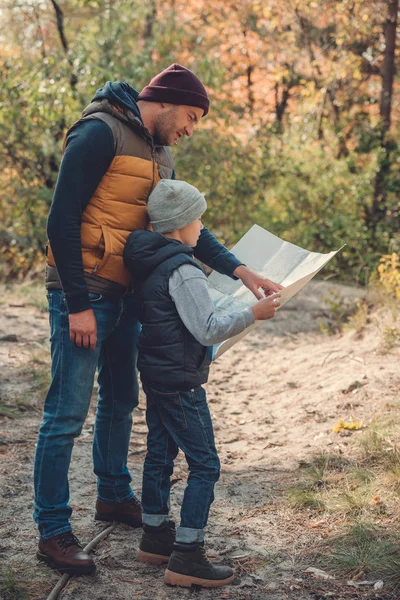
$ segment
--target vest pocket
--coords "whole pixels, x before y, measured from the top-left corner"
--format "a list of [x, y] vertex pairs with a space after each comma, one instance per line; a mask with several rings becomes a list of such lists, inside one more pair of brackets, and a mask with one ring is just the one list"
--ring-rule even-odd
[[211, 361], [210, 360], [210, 356], [208, 351], [208, 347], [204, 347], [204, 352], [202, 357], [200, 361], [200, 363], [198, 367], [198, 371], [200, 371], [204, 368], [209, 366]]
[[98, 274], [104, 268], [108, 261], [111, 255], [111, 241], [109, 229], [105, 226], [101, 225], [102, 236], [104, 241], [104, 254], [100, 262], [96, 264], [93, 270], [93, 273]]

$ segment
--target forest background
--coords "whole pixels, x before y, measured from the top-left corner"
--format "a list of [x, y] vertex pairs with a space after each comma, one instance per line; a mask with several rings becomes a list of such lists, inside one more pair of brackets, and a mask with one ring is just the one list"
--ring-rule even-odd
[[1, 78], [0, 95], [0, 250], [3, 257], [0, 270], [1, 279], [23, 278], [28, 274], [41, 273], [46, 239], [46, 220], [62, 155], [62, 143], [67, 130], [105, 81], [123, 80], [139, 90], [158, 72], [175, 61], [192, 69], [205, 84], [211, 96], [211, 111], [194, 136], [173, 148], [178, 178], [187, 180], [205, 192], [209, 206], [205, 222], [226, 245], [232, 244], [255, 222], [277, 235], [313, 251], [327, 252], [348, 243], [329, 269], [343, 281], [365, 283], [375, 271], [381, 256], [398, 252], [400, 244], [399, 222], [400, 160], [398, 137], [400, 113], [396, 64], [400, 50], [395, 51], [398, 0], [251, 0], [233, 1], [125, 0], [3, 0], [0, 9]]
[[[209, 396], [224, 470], [209, 537], [212, 550], [235, 566], [239, 578], [228, 594], [234, 600], [337, 598], [399, 599], [400, 583], [400, 375], [400, 208], [399, 87], [398, 0], [145, 0], [0, 0], [0, 379], [0, 515], [0, 597], [6, 600], [43, 599], [58, 582], [58, 576], [35, 563], [36, 535], [32, 519], [32, 462], [43, 402], [49, 383], [48, 318], [42, 281], [44, 268], [47, 216], [57, 178], [65, 133], [105, 81], [126, 81], [139, 91], [157, 73], [175, 61], [192, 69], [207, 86], [212, 108], [191, 139], [184, 138], [172, 148], [178, 176], [205, 192], [209, 207], [204, 222], [223, 243], [230, 247], [255, 222], [287, 240], [313, 251], [327, 252], [347, 244], [323, 271], [330, 283], [313, 282], [280, 315], [251, 334], [216, 363]], [[140, 599], [187, 598], [184, 591], [166, 591], [159, 574], [134, 562], [140, 532], [119, 529], [97, 550], [98, 576], [69, 581], [62, 598], [132, 598], [132, 588]], [[95, 479], [88, 479], [95, 412], [95, 400], [82, 435], [77, 441], [71, 475], [75, 528], [86, 541], [98, 534], [90, 502], [95, 496]], [[142, 397], [128, 461], [136, 482], [140, 480], [147, 432]], [[183, 493], [186, 470], [181, 460], [174, 490], [175, 512]], [[323, 580], [306, 570], [310, 565], [330, 570]], [[374, 276], [380, 280], [379, 293], [369, 283]], [[332, 284], [332, 276], [348, 285]]]

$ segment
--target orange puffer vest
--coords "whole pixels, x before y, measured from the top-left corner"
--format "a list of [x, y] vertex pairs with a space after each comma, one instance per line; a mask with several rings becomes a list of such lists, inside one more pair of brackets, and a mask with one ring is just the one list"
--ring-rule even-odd
[[[82, 255], [84, 271], [125, 286], [130, 284], [131, 278], [123, 263], [123, 251], [127, 237], [134, 230], [148, 228], [149, 221], [146, 204], [149, 195], [156, 184], [162, 178], [172, 178], [173, 163], [170, 151], [164, 147], [154, 147], [150, 135], [133, 113], [124, 114], [111, 105], [108, 100], [101, 100], [90, 104], [85, 110], [81, 119], [75, 123], [69, 131], [88, 119], [98, 119], [104, 121], [112, 130], [116, 152], [114, 158], [82, 215], [81, 233]], [[48, 246], [47, 263], [51, 266], [56, 266], [50, 246]]]

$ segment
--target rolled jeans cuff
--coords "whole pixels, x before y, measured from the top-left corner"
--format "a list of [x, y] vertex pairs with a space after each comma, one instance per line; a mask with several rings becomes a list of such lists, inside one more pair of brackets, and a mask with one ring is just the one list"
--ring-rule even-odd
[[115, 491], [112, 492], [112, 498], [110, 497], [106, 497], [106, 495], [102, 495], [99, 490], [98, 494], [97, 499], [107, 504], [113, 504], [115, 505], [126, 502], [132, 498], [135, 498], [135, 495], [132, 490], [129, 489], [129, 492], [125, 495], [116, 498]]
[[204, 541], [205, 534], [203, 529], [198, 529], [183, 527], [178, 527], [176, 531], [176, 543], [183, 543], [187, 544], [194, 543], [200, 543]]
[[159, 527], [166, 523], [169, 523], [169, 515], [150, 514], [142, 513], [142, 519], [143, 525], [149, 526], [152, 527]]
[[51, 539], [56, 536], [60, 535], [64, 533], [72, 531], [72, 526], [68, 523], [69, 524], [65, 526], [54, 530], [49, 533], [43, 533], [44, 529], [45, 528], [39, 527], [40, 540], [46, 540]]

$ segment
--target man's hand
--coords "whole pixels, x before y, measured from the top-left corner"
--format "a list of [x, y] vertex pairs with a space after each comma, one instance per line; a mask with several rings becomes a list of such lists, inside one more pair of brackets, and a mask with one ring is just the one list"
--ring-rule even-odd
[[[258, 300], [262, 299], [264, 297], [283, 289], [282, 285], [273, 282], [243, 265], [239, 265], [232, 274], [239, 278], [240, 278], [245, 286], [255, 295]], [[264, 291], [264, 295], [261, 293], [259, 287]]]
[[94, 350], [96, 346], [97, 336], [97, 324], [93, 309], [89, 309], [81, 312], [75, 313], [69, 315], [69, 321], [70, 337], [71, 341], [79, 347], [88, 348]]

